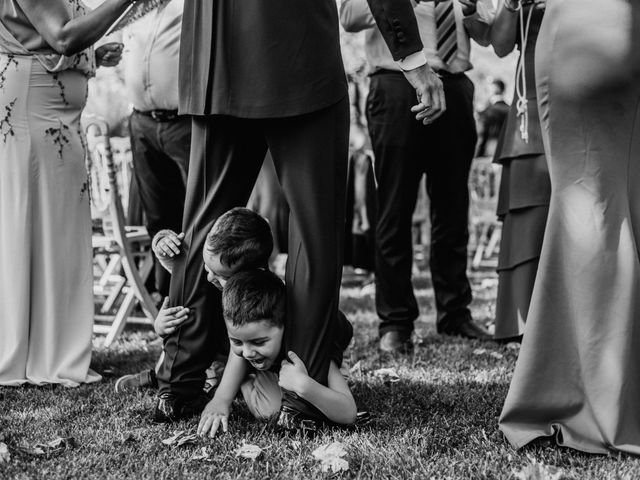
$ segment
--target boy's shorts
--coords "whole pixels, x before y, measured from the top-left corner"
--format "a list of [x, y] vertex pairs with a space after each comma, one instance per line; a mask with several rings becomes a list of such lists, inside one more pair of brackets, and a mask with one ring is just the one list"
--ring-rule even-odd
[[269, 419], [279, 413], [282, 401], [282, 392], [278, 382], [278, 375], [272, 371], [267, 370], [263, 371], [257, 371], [248, 375], [248, 377], [241, 386], [241, 391], [248, 408], [254, 417], [260, 419]]

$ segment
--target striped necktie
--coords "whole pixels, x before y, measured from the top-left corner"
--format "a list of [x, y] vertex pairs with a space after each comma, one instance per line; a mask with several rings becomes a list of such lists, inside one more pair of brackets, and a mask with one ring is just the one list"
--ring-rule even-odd
[[450, 66], [450, 62], [456, 58], [458, 52], [456, 23], [453, 2], [452, 0], [441, 0], [436, 3], [435, 8], [436, 33], [437, 43], [437, 52], [439, 57], [445, 65]]

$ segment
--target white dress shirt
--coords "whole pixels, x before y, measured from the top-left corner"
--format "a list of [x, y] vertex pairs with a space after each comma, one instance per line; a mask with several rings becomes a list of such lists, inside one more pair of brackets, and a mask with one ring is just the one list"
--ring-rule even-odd
[[178, 108], [178, 76], [181, 27], [184, 0], [172, 0], [171, 2], [147, 15], [127, 28], [123, 35], [124, 50], [123, 55], [124, 75], [128, 99], [135, 108], [140, 111], [161, 110], [174, 110]]
[[461, 3], [454, 0], [453, 4], [457, 28], [457, 41], [458, 49], [457, 54], [448, 67], [437, 57], [437, 44], [435, 24], [435, 2], [422, 2], [415, 5], [415, 12], [420, 33], [424, 48], [422, 53], [414, 54], [411, 58], [407, 58], [401, 63], [394, 61], [388, 48], [377, 27], [366, 0], [343, 0], [340, 9], [340, 21], [345, 30], [349, 32], [355, 32], [366, 30], [365, 52], [372, 72], [384, 69], [397, 71], [410, 69], [406, 65], [419, 66], [423, 54], [430, 66], [436, 70], [446, 70], [452, 73], [464, 72], [472, 68], [469, 58], [471, 37], [479, 44], [485, 46], [489, 44], [490, 27], [495, 15], [495, 8], [491, 0], [478, 0], [476, 13], [466, 17], [463, 15]]

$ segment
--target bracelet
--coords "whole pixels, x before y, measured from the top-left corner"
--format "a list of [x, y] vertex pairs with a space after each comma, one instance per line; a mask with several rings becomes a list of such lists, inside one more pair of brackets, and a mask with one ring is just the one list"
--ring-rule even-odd
[[510, 6], [510, 4], [511, 0], [504, 0], [504, 5], [505, 9], [511, 12], [517, 12], [522, 9], [522, 5], [520, 1], [517, 1], [517, 5], [516, 7]]

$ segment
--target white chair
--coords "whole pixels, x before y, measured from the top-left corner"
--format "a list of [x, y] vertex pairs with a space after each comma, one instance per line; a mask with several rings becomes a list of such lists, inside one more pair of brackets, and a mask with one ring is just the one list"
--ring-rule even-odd
[[[127, 181], [131, 173], [127, 164], [121, 165], [120, 172], [114, 161], [111, 149], [108, 126], [105, 121], [96, 117], [87, 117], [84, 122], [87, 140], [88, 164], [91, 180], [92, 215], [99, 227], [93, 232], [92, 240], [94, 255], [94, 298], [104, 298], [97, 320], [110, 319], [110, 325], [96, 325], [93, 330], [97, 333], [106, 333], [105, 346], [109, 347], [122, 331], [137, 301], [149, 322], [153, 322], [158, 313], [155, 303], [144, 285], [153, 268], [153, 261], [149, 235], [144, 226], [126, 224], [119, 184], [125, 185], [122, 180]], [[126, 171], [128, 175], [122, 175], [121, 171]], [[114, 308], [116, 314], [110, 314]]]

